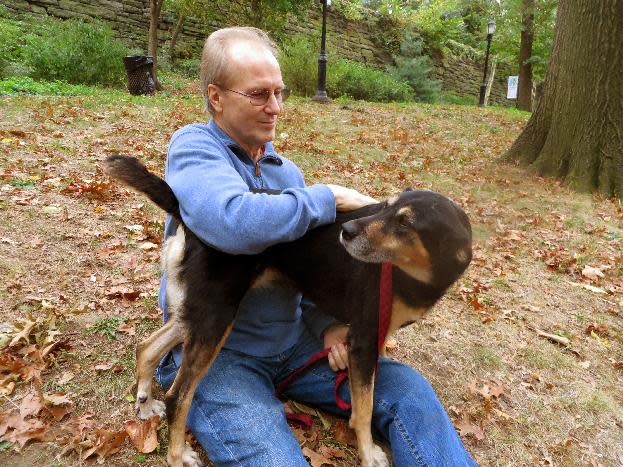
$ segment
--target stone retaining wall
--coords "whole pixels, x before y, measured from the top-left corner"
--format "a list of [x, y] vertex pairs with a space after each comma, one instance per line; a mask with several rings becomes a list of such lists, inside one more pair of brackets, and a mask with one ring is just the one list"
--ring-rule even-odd
[[[107, 22], [119, 36], [132, 47], [146, 51], [149, 22], [149, 0], [0, 0], [0, 4], [4, 5], [19, 15], [47, 15], [60, 18], [98, 19]], [[378, 31], [374, 18], [359, 22], [349, 21], [338, 13], [330, 11], [328, 21], [328, 49], [340, 56], [381, 67], [391, 63], [391, 55], [374, 41]], [[452, 58], [435, 60], [435, 74], [443, 83], [442, 90], [454, 91], [457, 95], [466, 95], [478, 97], [483, 65], [469, 60]], [[177, 48], [188, 57], [199, 58], [199, 51], [207, 35], [217, 28], [227, 26], [226, 23], [201, 24], [191, 19], [185, 22], [183, 32], [179, 38]], [[292, 18], [285, 28], [287, 34], [318, 35], [320, 29], [321, 13], [319, 8], [310, 11], [307, 20], [303, 21]], [[495, 82], [491, 93], [490, 102], [499, 105], [514, 105], [514, 101], [506, 100], [506, 79], [511, 73], [511, 68], [498, 65]], [[165, 14], [160, 24], [159, 35], [161, 45], [165, 45], [175, 24], [175, 18]]]

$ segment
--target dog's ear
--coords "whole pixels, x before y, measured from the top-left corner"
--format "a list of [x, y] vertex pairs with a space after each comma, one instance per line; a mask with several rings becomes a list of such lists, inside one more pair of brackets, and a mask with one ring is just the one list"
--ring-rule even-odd
[[412, 188], [408, 187], [402, 192], [413, 192], [414, 190]]

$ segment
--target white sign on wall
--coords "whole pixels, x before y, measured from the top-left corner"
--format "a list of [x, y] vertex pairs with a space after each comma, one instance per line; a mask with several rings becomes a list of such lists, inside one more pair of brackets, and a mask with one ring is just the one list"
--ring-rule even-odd
[[508, 78], [507, 99], [516, 99], [517, 97], [518, 80], [518, 76], [508, 76]]

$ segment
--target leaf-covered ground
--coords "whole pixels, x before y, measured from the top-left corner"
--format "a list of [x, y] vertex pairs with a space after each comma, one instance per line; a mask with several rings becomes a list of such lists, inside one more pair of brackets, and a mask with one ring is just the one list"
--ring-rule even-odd
[[[413, 365], [431, 381], [468, 448], [480, 465], [623, 465], [623, 231], [623, 207], [620, 202], [571, 192], [553, 180], [540, 178], [514, 166], [497, 162], [527, 121], [527, 115], [505, 110], [447, 106], [372, 104], [347, 101], [324, 106], [292, 98], [278, 128], [277, 148], [300, 165], [309, 183], [334, 181], [382, 198], [408, 186], [438, 190], [459, 202], [472, 218], [476, 255], [467, 273], [421, 325], [399, 331], [391, 356]], [[97, 459], [107, 465], [163, 465], [167, 425], [158, 419], [138, 424], [131, 408], [135, 344], [161, 324], [156, 302], [163, 214], [146, 200], [103, 177], [99, 163], [107, 155], [118, 152], [139, 157], [152, 169], [162, 174], [168, 138], [185, 123], [204, 120], [201, 101], [180, 90], [174, 95], [134, 99], [117, 92], [84, 98], [3, 97], [0, 104], [0, 347], [0, 465], [75, 465]], [[314, 414], [313, 428], [294, 431], [312, 465], [357, 466], [352, 434], [343, 421], [303, 406], [289, 404], [289, 410]]]

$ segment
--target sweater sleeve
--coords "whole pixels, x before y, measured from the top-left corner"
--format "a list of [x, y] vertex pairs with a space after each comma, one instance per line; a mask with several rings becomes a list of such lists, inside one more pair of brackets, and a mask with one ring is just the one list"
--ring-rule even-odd
[[321, 184], [305, 187], [300, 173], [292, 163], [283, 169], [292, 171], [292, 186], [284, 189], [280, 195], [257, 194], [250, 192], [247, 184], [233, 166], [226, 149], [199, 131], [186, 131], [174, 136], [169, 147], [166, 179], [179, 201], [181, 215], [184, 222], [202, 241], [218, 249], [231, 254], [256, 254], [276, 243], [295, 240], [305, 234], [308, 229], [333, 222], [335, 218], [335, 200], [330, 188]]

